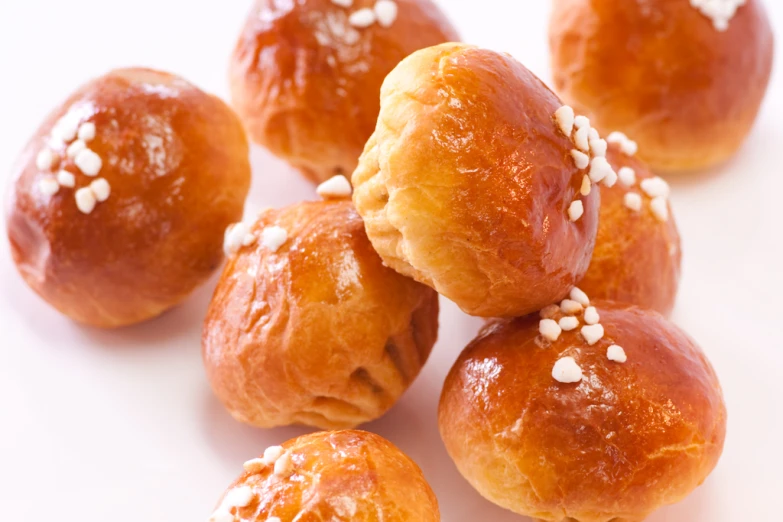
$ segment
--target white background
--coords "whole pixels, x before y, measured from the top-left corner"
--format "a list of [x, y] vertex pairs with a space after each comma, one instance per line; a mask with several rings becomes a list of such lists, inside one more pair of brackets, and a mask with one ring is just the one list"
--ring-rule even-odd
[[[113, 332], [97, 331], [73, 324], [50, 309], [23, 284], [12, 265], [6, 241], [1, 240], [0, 253], [0, 518], [9, 521], [106, 522], [169, 522], [206, 520], [219, 495], [241, 470], [241, 463], [269, 446], [306, 431], [299, 428], [259, 431], [234, 422], [211, 395], [200, 362], [200, 328], [214, 282], [201, 289], [183, 306], [148, 324]], [[723, 460], [706, 484], [681, 504], [658, 512], [651, 520], [677, 522], [779, 521], [783, 476], [781, 387], [783, 383], [783, 292], [781, 199], [783, 192], [783, 60], [779, 53], [770, 93], [749, 142], [730, 163], [714, 171], [674, 180], [673, 200], [685, 247], [684, 278], [674, 319], [702, 344], [722, 379], [729, 410], [729, 434]], [[148, 65], [181, 74], [208, 91], [226, 95], [226, 64], [250, 1], [158, 0], [0, 0], [0, 181], [5, 191], [12, 161], [48, 111], [84, 81], [119, 66]], [[403, 400], [383, 419], [366, 427], [391, 439], [419, 463], [439, 496], [445, 522], [524, 521], [482, 500], [457, 473], [441, 445], [436, 424], [437, 398], [449, 365], [480, 325], [444, 302], [440, 340], [425, 371]], [[511, 53], [543, 78], [549, 80], [546, 34], [549, 2], [542, 0], [442, 0], [442, 4], [461, 31], [465, 41]], [[249, 207], [286, 204], [315, 195], [312, 187], [260, 150], [253, 151], [255, 177]], [[783, 1], [766, 0], [779, 38], [783, 36]]]

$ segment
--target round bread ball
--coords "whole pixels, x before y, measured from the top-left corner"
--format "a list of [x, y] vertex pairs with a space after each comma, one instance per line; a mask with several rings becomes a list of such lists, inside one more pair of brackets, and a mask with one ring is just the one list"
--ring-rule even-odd
[[[388, 76], [382, 88], [380, 117], [353, 177], [355, 205], [365, 221], [368, 236], [387, 265], [436, 289], [470, 315], [488, 317], [525, 315], [561, 298], [583, 276], [589, 264], [598, 225], [599, 191], [593, 189], [587, 197], [579, 195], [585, 173], [577, 167], [571, 153], [577, 145], [559, 128], [554, 116], [562, 103], [537, 77], [508, 55], [461, 44], [446, 44], [417, 52], [406, 59]], [[581, 213], [572, 217], [573, 206], [578, 206]]]
[[245, 462], [245, 472], [224, 494], [209, 522], [291, 522], [295, 521], [366, 522], [440, 522], [439, 508], [435, 495], [416, 464], [389, 441], [377, 435], [360, 431], [318, 432], [291, 440], [280, 446], [268, 448], [262, 457]]
[[219, 267], [223, 258], [222, 245], [225, 227], [241, 218], [250, 183], [247, 139], [239, 119], [226, 104], [175, 75], [147, 69], [120, 69], [88, 82], [51, 113], [28, 143], [15, 166], [8, 208], [7, 230], [16, 267], [29, 286], [60, 312], [81, 323], [107, 328], [128, 325], [150, 319], [181, 302]]
[[[680, 501], [703, 482], [714, 468], [722, 452], [726, 430], [726, 411], [719, 382], [708, 360], [692, 339], [656, 312], [600, 300], [582, 313], [543, 310], [544, 320], [537, 315], [490, 323], [462, 354], [446, 379], [439, 410], [439, 427], [447, 449], [463, 476], [487, 499], [516, 513], [551, 522], [639, 522], [656, 509]], [[563, 318], [577, 319], [578, 325], [572, 329]], [[558, 332], [552, 322], [569, 329]]]
[[701, 169], [719, 164], [734, 155], [752, 128], [769, 83], [773, 59], [773, 33], [761, 0], [733, 1], [736, 12], [732, 17], [715, 13], [721, 2], [701, 2], [702, 7], [695, 6], [696, 2], [685, 0], [618, 1], [614, 0], [555, 0], [550, 27], [550, 44], [555, 87], [563, 99], [587, 116], [601, 132], [618, 130], [638, 141], [640, 157], [656, 171], [683, 171]]
[[301, 424], [326, 429], [349, 428], [380, 417], [398, 400], [419, 373], [436, 341], [438, 325], [438, 296], [434, 291], [385, 267], [367, 239], [361, 219], [349, 201], [304, 203], [278, 210], [265, 211], [247, 235], [248, 241], [228, 262], [211, 302], [203, 333], [203, 357], [212, 388], [231, 414], [239, 421], [261, 427]]
[[281, 2], [274, 0], [257, 0], [247, 20], [232, 57], [230, 71], [232, 101], [253, 140], [293, 166], [314, 182], [321, 182], [339, 174], [349, 176], [356, 166], [364, 145], [374, 129], [379, 109], [379, 92], [383, 79], [401, 60], [414, 51], [433, 45], [459, 39], [457, 32], [431, 0], [356, 0], [352, 2], [335, 2], [328, 0]]
[[680, 237], [668, 199], [669, 186], [665, 181], [655, 176], [643, 162], [622, 152], [616, 145], [610, 145], [607, 155], [609, 162], [621, 176], [613, 187], [602, 187], [598, 232], [592, 260], [586, 274], [577, 286], [593, 298], [633, 304], [668, 316], [674, 307], [680, 280], [682, 254]]

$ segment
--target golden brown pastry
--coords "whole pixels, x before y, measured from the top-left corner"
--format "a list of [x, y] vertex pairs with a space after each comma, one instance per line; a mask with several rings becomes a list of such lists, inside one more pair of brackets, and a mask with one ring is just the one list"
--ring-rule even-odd
[[365, 221], [369, 238], [385, 263], [399, 272], [435, 288], [469, 314], [479, 316], [516, 316], [529, 313], [561, 298], [584, 274], [590, 262], [598, 222], [599, 190], [591, 190], [585, 169], [590, 163], [611, 170], [598, 150], [594, 155], [589, 144], [602, 141], [583, 119], [557, 112], [564, 108], [556, 96], [534, 75], [508, 55], [461, 44], [446, 44], [417, 52], [406, 59], [387, 77], [382, 89], [380, 118], [353, 176], [354, 203]]
[[590, 267], [578, 286], [593, 298], [628, 303], [669, 315], [674, 307], [679, 283], [682, 254], [678, 230], [668, 201], [669, 185], [662, 179], [654, 176], [643, 162], [622, 152], [617, 145], [610, 145], [607, 156], [609, 162], [618, 174], [620, 180], [612, 187], [601, 188], [601, 205], [597, 238]]
[[349, 175], [354, 170], [365, 143], [373, 131], [379, 108], [379, 90], [384, 77], [405, 57], [416, 50], [440, 43], [459, 40], [459, 35], [431, 0], [357, 0], [353, 1], [307, 0], [288, 2], [257, 0], [239, 39], [231, 62], [230, 75], [232, 99], [253, 140], [287, 161], [313, 181], [321, 182], [337, 174]]
[[205, 93], [179, 77], [147, 69], [121, 69], [89, 82], [53, 111], [31, 139], [16, 163], [7, 224], [13, 257], [19, 271], [31, 288], [59, 311], [77, 321], [100, 327], [119, 327], [154, 317], [182, 301], [219, 266], [223, 257], [221, 248], [225, 226], [241, 218], [250, 180], [247, 139], [236, 115], [219, 99]]
[[264, 456], [245, 463], [245, 472], [226, 492], [208, 522], [440, 522], [440, 516], [436, 498], [418, 466], [390, 442], [374, 434], [358, 431], [341, 431], [337, 432], [323, 432], [302, 436], [266, 450]]
[[550, 27], [550, 44], [556, 89], [563, 99], [588, 116], [600, 131], [620, 130], [638, 142], [640, 155], [654, 170], [677, 171], [706, 168], [726, 160], [737, 151], [752, 127], [769, 82], [773, 60], [773, 33], [761, 0], [651, 0], [643, 1], [591, 0], [555, 0]]
[[465, 350], [446, 379], [439, 410], [440, 430], [447, 449], [463, 476], [487, 499], [517, 513], [552, 522], [639, 522], [657, 508], [680, 501], [707, 478], [721, 455], [726, 431], [726, 411], [719, 382], [707, 358], [689, 337], [657, 313], [629, 305], [600, 301], [580, 311], [588, 298], [576, 289], [572, 299], [542, 311], [541, 315], [491, 323]]
[[301, 424], [327, 429], [353, 427], [381, 416], [392, 406], [413, 381], [425, 363], [436, 340], [438, 323], [438, 296], [434, 291], [385, 267], [367, 239], [361, 219], [349, 201], [304, 203], [263, 213], [256, 224], [237, 235], [232, 229], [226, 237], [237, 237], [238, 253], [229, 260], [211, 303], [203, 333], [203, 355], [209, 379], [216, 394], [236, 420], [262, 427]]

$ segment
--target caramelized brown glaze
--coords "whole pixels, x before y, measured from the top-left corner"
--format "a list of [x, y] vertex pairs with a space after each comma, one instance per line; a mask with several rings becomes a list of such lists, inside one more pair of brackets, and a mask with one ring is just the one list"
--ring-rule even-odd
[[306, 203], [263, 213], [253, 229], [258, 236], [268, 226], [280, 226], [288, 232], [288, 241], [276, 252], [272, 252], [260, 242], [230, 259], [216, 290], [203, 331], [203, 353], [207, 372], [215, 392], [235, 418], [243, 422], [264, 427], [301, 423], [327, 429], [355, 426], [383, 415], [410, 385], [426, 361], [438, 334], [438, 296], [434, 291], [385, 267], [366, 237], [362, 221], [349, 201]]
[[459, 40], [458, 34], [431, 0], [396, 0], [399, 16], [389, 28], [376, 23], [366, 28], [353, 27], [347, 20], [352, 12], [375, 5], [375, 0], [356, 0], [351, 8], [340, 7], [328, 0], [293, 0], [289, 2], [257, 0], [240, 37], [231, 64], [230, 77], [233, 102], [254, 140], [290, 163], [313, 181], [321, 182], [337, 174], [349, 175], [355, 168], [365, 143], [373, 132], [379, 109], [379, 91], [384, 78], [404, 58], [416, 50], [440, 43]]
[[[85, 84], [48, 117], [26, 146], [14, 169], [8, 219], [8, 233], [15, 262], [26, 282], [51, 305], [77, 321], [101, 327], [115, 327], [139, 322], [157, 315], [182, 301], [221, 264], [224, 228], [241, 218], [250, 180], [247, 140], [238, 118], [220, 99], [206, 94], [177, 76], [145, 69], [121, 69]], [[66, 144], [50, 136], [54, 123], [68, 112], [80, 121], [96, 123], [97, 135], [86, 144], [102, 158], [103, 165], [98, 176], [111, 183], [111, 196], [86, 216], [75, 204], [75, 190], [89, 185], [93, 178], [85, 176], [65, 154]], [[44, 146], [55, 150], [61, 159], [53, 171], [63, 168], [76, 175], [76, 188], [63, 187], [50, 199], [39, 190], [40, 180], [51, 175], [36, 168], [36, 156]]]
[[[638, 522], [660, 506], [678, 502], [704, 481], [721, 456], [726, 426], [726, 412], [718, 379], [703, 353], [688, 336], [657, 313], [611, 302], [596, 302], [606, 337], [589, 347], [577, 331], [565, 332], [553, 344], [539, 337], [537, 316], [493, 322], [467, 347], [447, 377], [440, 403], [439, 424], [446, 447], [463, 475], [486, 498], [512, 511], [548, 521], [607, 522]], [[584, 373], [582, 382], [564, 385], [551, 376], [555, 362], [566, 355], [574, 358]], [[623, 364], [607, 360], [607, 349], [612, 343], [624, 347], [628, 360]]]
[[591, 118], [591, 123], [603, 133], [620, 130], [639, 143], [639, 155], [655, 170], [688, 170], [708, 167], [728, 159], [741, 145], [752, 126], [767, 88], [773, 61], [773, 34], [761, 0], [750, 0], [738, 9], [726, 32], [716, 30], [711, 19], [703, 15], [686, 0], [556, 0], [550, 26], [550, 42], [556, 91], [569, 103]]
[[247, 506], [230, 511], [245, 522], [265, 522], [272, 516], [284, 521], [319, 522], [323, 521], [344, 522], [440, 522], [437, 499], [418, 466], [390, 442], [377, 435], [359, 431], [341, 431], [336, 432], [323, 432], [302, 436], [287, 442], [283, 446], [293, 465], [291, 474], [283, 477], [275, 475], [271, 466], [258, 473], [244, 473], [228, 490], [245, 487], [252, 487], [253, 499]]
[[459, 305], [467, 313], [480, 316], [514, 316], [529, 313], [563, 297], [588, 268], [598, 222], [599, 193], [596, 189], [585, 199], [585, 213], [577, 223], [569, 220], [568, 208], [579, 195], [583, 174], [576, 167], [570, 153], [574, 146], [552, 120], [561, 102], [540, 80], [510, 56], [459, 44], [446, 44], [415, 53], [400, 64], [387, 78], [382, 89], [382, 107], [376, 131], [369, 141], [353, 178], [355, 203], [365, 222], [369, 238], [385, 262], [396, 270], [429, 285]]
[[[639, 183], [654, 176], [643, 162], [621, 153], [616, 145], [610, 145], [606, 156], [616, 172], [623, 167], [629, 167], [635, 170], [637, 183], [631, 188], [618, 181], [612, 188], [602, 187], [600, 217], [596, 243], [591, 263], [586, 275], [577, 285], [592, 298], [605, 299], [637, 305], [643, 308], [655, 310], [668, 316], [674, 307], [679, 283], [682, 254], [680, 238], [671, 207], [667, 222], [659, 222], [650, 209], [650, 200], [640, 188]], [[630, 192], [641, 194], [643, 201], [642, 210], [638, 213], [626, 207], [623, 197]]]

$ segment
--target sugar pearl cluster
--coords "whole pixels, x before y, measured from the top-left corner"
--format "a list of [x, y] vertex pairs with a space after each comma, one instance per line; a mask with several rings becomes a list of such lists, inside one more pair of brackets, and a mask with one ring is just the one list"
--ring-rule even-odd
[[337, 175], [322, 183], [316, 189], [317, 194], [324, 199], [338, 199], [349, 198], [352, 193], [352, 188], [350, 183], [346, 177], [342, 175]]
[[[561, 132], [573, 141], [575, 148], [571, 151], [571, 155], [578, 169], [587, 171], [583, 176], [580, 191], [581, 196], [587, 197], [595, 184], [602, 183], [608, 187], [612, 187], [617, 181], [618, 177], [606, 158], [608, 142], [601, 138], [597, 130], [591, 127], [589, 119], [584, 116], [576, 115], [572, 107], [566, 105], [559, 108], [554, 115], [556, 123]], [[584, 205], [582, 199], [576, 199], [571, 204], [568, 210], [569, 219], [574, 222], [578, 221], [584, 213]]]
[[725, 31], [729, 28], [729, 23], [740, 7], [746, 4], [747, 0], [690, 0], [691, 6], [699, 10], [703, 15], [712, 20], [715, 29], [721, 32]]
[[[377, 22], [381, 27], [389, 28], [395, 21], [398, 14], [398, 7], [396, 2], [392, 0], [378, 0], [373, 7], [360, 8], [352, 12], [349, 16], [349, 22], [353, 27], [362, 28], [370, 27]], [[333, 4], [348, 9], [353, 8], [354, 0], [331, 0]]]
[[[252, 225], [245, 222], [240, 222], [230, 225], [226, 230], [224, 236], [224, 253], [228, 256], [235, 254], [243, 248], [255, 245], [259, 238], [252, 233]], [[288, 233], [284, 228], [277, 226], [271, 226], [263, 229], [261, 235], [261, 243], [263, 247], [268, 249], [273, 252], [277, 252], [280, 248], [288, 239]]]
[[[590, 305], [590, 299], [583, 291], [575, 287], [570, 293], [569, 298], [565, 299], [558, 305], [551, 305], [540, 311], [539, 333], [542, 338], [550, 342], [556, 342], [564, 332], [570, 332], [578, 330], [582, 341], [589, 346], [594, 346], [606, 336], [604, 329], [600, 322], [600, 315], [595, 307]], [[580, 382], [583, 377], [582, 369], [573, 357], [563, 357], [556, 362], [552, 371], [553, 378], [562, 383], [573, 383]], [[612, 361], [622, 363], [627, 361], [624, 349], [612, 343], [607, 350], [607, 358]]]
[[[669, 220], [668, 200], [671, 191], [669, 185], [663, 178], [657, 177], [645, 179], [638, 183], [641, 193], [631, 190], [624, 195], [624, 205], [629, 209], [635, 212], [641, 212], [643, 205], [643, 194], [649, 198], [649, 203], [650, 209], [654, 216], [661, 222], [665, 222]], [[629, 167], [624, 167], [619, 170], [619, 178], [621, 183], [627, 187], [632, 188], [637, 185], [637, 179], [635, 171]]]
[[47, 174], [38, 181], [38, 190], [48, 197], [52, 197], [63, 188], [75, 189], [77, 179], [75, 173], [67, 169], [70, 165], [86, 176], [94, 178], [88, 185], [75, 190], [74, 197], [77, 207], [83, 214], [90, 214], [99, 202], [104, 202], [109, 198], [111, 191], [110, 185], [106, 179], [97, 177], [102, 167], [102, 158], [88, 147], [87, 143], [94, 139], [97, 131], [94, 123], [81, 121], [70, 112], [55, 123], [50, 134], [50, 140], [59, 141], [66, 146], [65, 157], [61, 158], [53, 149], [46, 147], [40, 150], [36, 158], [36, 166], [38, 170]]
[[[263, 457], [244, 462], [244, 470], [251, 475], [261, 474], [271, 469], [273, 476], [283, 480], [288, 480], [294, 472], [295, 464], [290, 453], [280, 446], [271, 446], [264, 451]], [[234, 488], [227, 493], [217, 510], [211, 516], [208, 522], [235, 522], [243, 520], [239, 515], [239, 510], [250, 506], [257, 498], [257, 493], [251, 486], [243, 485]], [[280, 522], [279, 517], [268, 517], [265, 522]]]

